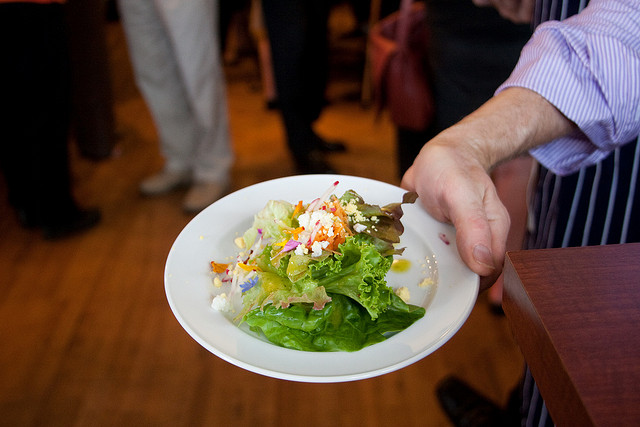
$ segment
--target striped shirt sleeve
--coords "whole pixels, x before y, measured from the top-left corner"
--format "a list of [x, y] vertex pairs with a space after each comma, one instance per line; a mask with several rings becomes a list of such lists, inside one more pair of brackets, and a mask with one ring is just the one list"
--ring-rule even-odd
[[511, 76], [497, 91], [510, 87], [524, 87], [539, 93], [581, 129], [573, 135], [559, 139], [530, 151], [538, 161], [557, 174], [564, 175], [595, 163], [608, 155], [613, 149], [637, 137], [640, 132], [640, 0], [593, 0], [581, 13], [563, 21], [550, 21], [540, 25], [522, 52], [521, 57]]

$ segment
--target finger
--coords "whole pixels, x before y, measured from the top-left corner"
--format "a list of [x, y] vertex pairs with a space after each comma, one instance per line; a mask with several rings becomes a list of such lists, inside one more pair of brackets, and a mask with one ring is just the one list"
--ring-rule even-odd
[[456, 229], [456, 242], [462, 259], [469, 267], [473, 271], [481, 276], [487, 276], [492, 274], [497, 270], [492, 249], [491, 234], [489, 223], [480, 210], [460, 216], [454, 213], [453, 225]]
[[493, 258], [493, 264], [495, 268], [494, 272], [482, 278], [480, 286], [481, 290], [487, 289], [496, 281], [501, 273], [503, 268], [506, 249], [506, 244], [511, 223], [508, 211], [499, 198], [496, 192], [487, 195], [485, 203], [488, 221], [491, 232], [492, 246], [491, 251]]
[[415, 191], [416, 189], [414, 182], [415, 170], [413, 166], [410, 166], [403, 176], [401, 182], [401, 187], [406, 189], [410, 191]]
[[506, 244], [506, 239], [510, 223], [508, 212], [497, 196], [494, 185], [489, 181], [485, 183], [484, 197], [480, 199], [472, 194], [458, 196], [467, 198], [465, 200], [452, 198], [449, 207], [451, 220], [457, 231], [457, 243], [462, 258], [473, 271], [482, 276], [490, 276], [498, 274], [502, 269]]

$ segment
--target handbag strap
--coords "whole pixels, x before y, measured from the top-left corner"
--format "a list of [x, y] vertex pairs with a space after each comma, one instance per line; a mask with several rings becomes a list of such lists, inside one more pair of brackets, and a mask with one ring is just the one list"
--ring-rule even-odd
[[409, 30], [409, 25], [410, 21], [409, 17], [412, 7], [413, 0], [401, 0], [400, 8], [399, 13], [399, 18], [397, 23], [396, 40], [397, 44], [402, 47], [407, 45], [407, 42]]

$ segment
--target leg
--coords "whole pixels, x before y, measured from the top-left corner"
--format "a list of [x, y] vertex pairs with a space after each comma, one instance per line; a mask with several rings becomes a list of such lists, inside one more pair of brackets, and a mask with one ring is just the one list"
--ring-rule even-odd
[[300, 169], [308, 171], [320, 172], [327, 167], [318, 156], [322, 148], [330, 149], [313, 130], [313, 123], [319, 116], [325, 101], [328, 53], [327, 38], [327, 23], [330, 4], [323, 0], [263, 0], [263, 11], [271, 45], [273, 65], [280, 110], [290, 150]]
[[91, 227], [99, 221], [99, 214], [95, 211], [83, 211], [77, 208], [71, 190], [68, 151], [68, 141], [70, 109], [70, 75], [64, 9], [59, 5], [8, 4], [0, 6], [0, 55], [8, 60], [0, 70], [0, 83], [3, 95], [0, 99], [0, 115], [4, 120], [4, 137], [0, 147], [0, 162], [8, 184], [10, 201], [18, 212], [23, 224], [30, 226], [43, 226], [45, 237], [56, 238]]
[[183, 86], [180, 71], [174, 56], [174, 47], [167, 33], [160, 10], [154, 0], [119, 0], [118, 4], [122, 22], [125, 32], [136, 81], [146, 101], [158, 130], [162, 152], [166, 161], [166, 170], [177, 173], [191, 173], [192, 148], [196, 145], [198, 130], [192, 118], [189, 103]]
[[187, 2], [179, 2], [163, 0], [157, 2], [161, 5], [163, 18], [166, 26], [189, 109], [192, 113], [191, 120], [195, 135], [192, 145], [188, 147], [191, 165], [196, 182], [218, 182], [226, 184], [233, 159], [230, 138], [226, 90], [218, 39], [218, 12], [217, 3], [209, 0], [194, 0]]

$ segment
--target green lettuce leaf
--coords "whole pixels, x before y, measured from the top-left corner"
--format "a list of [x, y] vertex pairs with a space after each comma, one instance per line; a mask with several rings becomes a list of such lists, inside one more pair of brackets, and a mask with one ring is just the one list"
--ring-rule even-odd
[[372, 319], [367, 310], [350, 298], [336, 294], [331, 296], [333, 300], [320, 310], [314, 310], [309, 304], [295, 304], [286, 309], [280, 309], [269, 305], [262, 309], [254, 309], [245, 316], [245, 321], [254, 332], [261, 332], [273, 343], [283, 347], [304, 351], [356, 351], [368, 346], [385, 340], [389, 334], [402, 331], [424, 316], [425, 308], [407, 304], [394, 294], [391, 298], [391, 304], [376, 320]]
[[339, 247], [339, 253], [320, 261], [309, 263], [308, 268], [309, 274], [299, 282], [311, 281], [317, 286], [321, 286], [329, 293], [345, 295], [360, 303], [374, 319], [389, 306], [394, 291], [386, 284], [386, 275], [390, 268], [392, 261], [392, 256], [382, 256], [375, 246], [363, 234], [348, 238]]
[[[262, 271], [257, 273], [258, 280], [257, 285], [243, 293], [243, 309], [236, 318], [241, 320], [245, 314], [256, 307], [261, 308], [268, 304], [278, 308], [286, 308], [295, 303], [311, 303], [315, 309], [322, 309], [331, 299], [327, 294], [325, 288], [312, 281], [294, 281], [290, 279], [288, 272], [288, 266], [293, 265], [291, 260], [299, 261], [299, 257], [290, 254], [281, 259], [276, 266], [271, 261], [271, 255], [275, 249], [269, 244], [258, 257], [255, 261]], [[304, 272], [308, 271], [305, 264]]]
[[243, 237], [246, 247], [251, 247], [256, 239], [258, 233], [258, 229], [262, 229], [264, 238], [269, 238], [279, 239], [283, 238], [283, 225], [287, 227], [292, 227], [292, 216], [295, 206], [289, 202], [278, 200], [270, 200], [262, 210], [255, 215], [252, 227], [244, 233]]
[[[262, 271], [258, 273], [258, 285], [244, 293], [242, 316], [255, 307], [264, 307], [268, 302], [276, 307], [285, 308], [296, 302], [312, 302], [316, 309], [322, 308], [330, 299], [328, 293], [344, 295], [351, 298], [363, 306], [374, 320], [390, 305], [394, 291], [386, 284], [386, 275], [392, 263], [392, 256], [383, 257], [365, 234], [348, 237], [339, 247], [339, 252], [323, 259], [306, 262], [300, 256], [288, 255], [281, 259], [278, 265], [273, 265], [271, 261], [272, 247], [268, 245], [256, 261]], [[301, 263], [306, 268], [300, 268]]]

